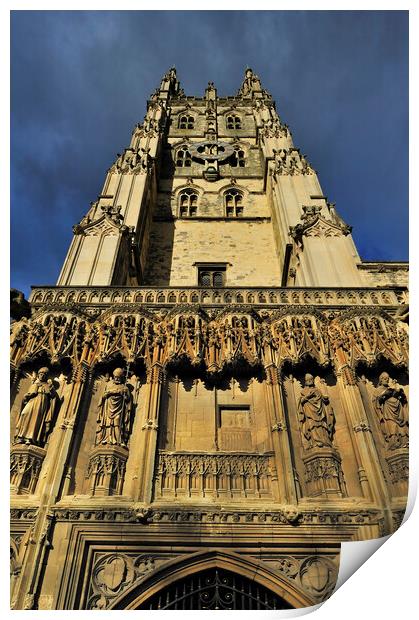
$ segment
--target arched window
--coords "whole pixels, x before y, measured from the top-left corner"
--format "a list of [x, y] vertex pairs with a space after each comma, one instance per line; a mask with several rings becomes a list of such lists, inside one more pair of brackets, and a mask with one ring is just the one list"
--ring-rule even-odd
[[231, 189], [226, 191], [224, 195], [225, 211], [227, 217], [241, 217], [243, 214], [243, 196], [241, 192], [235, 189]]
[[193, 129], [194, 127], [194, 117], [187, 114], [184, 114], [179, 117], [179, 122], [178, 127], [181, 129]]
[[192, 217], [197, 215], [198, 194], [195, 190], [191, 189], [184, 189], [179, 195], [179, 217]]
[[230, 162], [231, 167], [244, 167], [245, 165], [245, 154], [244, 150], [239, 147], [241, 146], [235, 146], [234, 149], [234, 153], [231, 157], [231, 164]]
[[238, 130], [242, 128], [241, 125], [241, 120], [239, 116], [232, 114], [231, 114], [226, 117], [226, 125], [227, 129]]
[[176, 166], [179, 167], [190, 167], [192, 162], [191, 154], [190, 153], [186, 146], [183, 146], [177, 150], [176, 157]]

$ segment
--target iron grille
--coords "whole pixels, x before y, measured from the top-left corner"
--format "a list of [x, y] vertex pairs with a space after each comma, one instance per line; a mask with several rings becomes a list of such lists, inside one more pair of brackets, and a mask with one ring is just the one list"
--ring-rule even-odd
[[194, 574], [173, 583], [151, 597], [137, 609], [188, 610], [275, 610], [292, 608], [287, 602], [263, 586], [240, 575], [227, 571], [216, 568]]

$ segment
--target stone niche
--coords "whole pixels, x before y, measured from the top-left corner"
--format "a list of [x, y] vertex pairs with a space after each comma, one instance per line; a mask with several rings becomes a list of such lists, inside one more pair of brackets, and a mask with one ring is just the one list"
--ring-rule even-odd
[[51, 365], [45, 360], [20, 368], [12, 397], [10, 437], [11, 449], [10, 474], [12, 494], [33, 494], [38, 492], [38, 483], [43, 467], [46, 471], [57, 440], [57, 432], [58, 420], [71, 388], [70, 382], [71, 370], [69, 364]]
[[[370, 368], [365, 366], [360, 366], [357, 373], [358, 379], [358, 385], [366, 414], [366, 423], [374, 438], [374, 442], [378, 452], [381, 466], [389, 483], [389, 487], [394, 497], [405, 497], [408, 493], [409, 472], [408, 427], [406, 420], [408, 416], [409, 396], [409, 379], [406, 371], [388, 364], [384, 364], [379, 367]], [[380, 378], [384, 372], [389, 376], [388, 386], [398, 392], [400, 405], [397, 407], [397, 400], [393, 400], [387, 407], [378, 403], [377, 397], [380, 392]]]
[[266, 410], [265, 386], [262, 381], [256, 378], [240, 379], [231, 378], [217, 385], [209, 385], [201, 379], [176, 378], [172, 377], [168, 381], [162, 396], [160, 415], [160, 431], [159, 448], [163, 450], [196, 452], [201, 451], [214, 451], [263, 453], [272, 449]]
[[[348, 495], [356, 497], [362, 497], [362, 492], [350, 435], [349, 427], [342, 401], [342, 397], [336, 379], [330, 370], [319, 367], [314, 363], [297, 369], [294, 374], [290, 368], [285, 368], [283, 382], [284, 400], [287, 411], [291, 447], [294, 457], [297, 491], [300, 497], [344, 497]], [[329, 402], [329, 408], [333, 413], [335, 419], [331, 445], [309, 447], [304, 439], [299, 408], [306, 372], [314, 376], [314, 386]]]
[[231, 377], [211, 385], [201, 378], [171, 377], [166, 384], [161, 403], [159, 448], [154, 481], [154, 499], [167, 498], [185, 500], [223, 499], [223, 501], [249, 499], [272, 498], [272, 466], [273, 454], [266, 409], [266, 386], [261, 378], [238, 379]]
[[[64, 494], [69, 495], [104, 496], [126, 494], [125, 482], [133, 476], [130, 458], [139, 446], [139, 421], [144, 405], [144, 395], [146, 380], [143, 369], [133, 368], [126, 377], [126, 367], [121, 363], [98, 368], [92, 380], [92, 386], [83, 404], [74, 443], [72, 448], [68, 473], [68, 484]], [[121, 380], [123, 385], [126, 385], [129, 395], [126, 426], [121, 435], [114, 436], [100, 430], [103, 411], [103, 398], [106, 391], [113, 389], [113, 373], [116, 368], [122, 368], [124, 374]]]

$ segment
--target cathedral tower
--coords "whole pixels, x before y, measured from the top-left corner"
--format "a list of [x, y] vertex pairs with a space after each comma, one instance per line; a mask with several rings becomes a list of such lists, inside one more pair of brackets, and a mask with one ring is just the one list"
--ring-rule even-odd
[[341, 541], [374, 539], [396, 530], [404, 514], [408, 485], [407, 264], [361, 261], [347, 225], [323, 193], [316, 172], [297, 147], [258, 76], [248, 67], [236, 96], [220, 97], [211, 81], [202, 97], [186, 96], [172, 67], [148, 101], [145, 120], [134, 128], [129, 145], [109, 168], [100, 194], [77, 226], [56, 286], [32, 287], [29, 315], [12, 322], [11, 500], [12, 512], [12, 607], [30, 609], [284, 609], [314, 605], [331, 595], [337, 578]]

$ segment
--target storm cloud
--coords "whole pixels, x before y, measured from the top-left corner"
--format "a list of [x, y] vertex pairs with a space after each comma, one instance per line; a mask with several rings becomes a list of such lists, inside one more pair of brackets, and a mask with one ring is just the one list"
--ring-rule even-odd
[[72, 225], [78, 221], [101, 191], [106, 169], [113, 163], [116, 154], [128, 145], [133, 126], [144, 117], [146, 101], [168, 68], [174, 65], [186, 94], [202, 96], [208, 81], [214, 81], [220, 95], [235, 95], [247, 64], [261, 77], [263, 85], [274, 97], [281, 120], [290, 126], [295, 142], [318, 172], [322, 188], [347, 223], [352, 224], [354, 238], [362, 258], [372, 260], [407, 260], [408, 192], [408, 12], [389, 11], [201, 11], [98, 11], [13, 11], [11, 21], [11, 245], [12, 285], [28, 293], [31, 284], [55, 284], [72, 235]]

